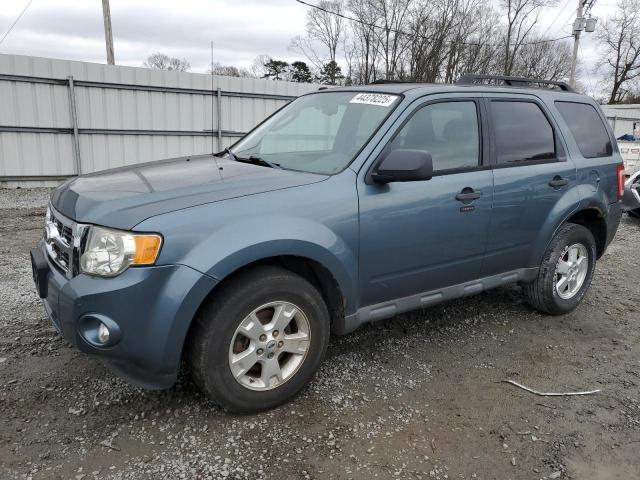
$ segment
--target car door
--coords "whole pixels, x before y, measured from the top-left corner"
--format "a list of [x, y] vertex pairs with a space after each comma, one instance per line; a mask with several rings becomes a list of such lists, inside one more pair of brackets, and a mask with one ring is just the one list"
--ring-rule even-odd
[[487, 276], [539, 265], [532, 252], [541, 250], [535, 247], [538, 242], [549, 240], [540, 238], [540, 232], [554, 209], [558, 207], [561, 200], [568, 201], [565, 195], [575, 195], [576, 167], [565, 153], [566, 149], [558, 129], [543, 103], [533, 96], [525, 95], [517, 96], [504, 94], [486, 98], [491, 138], [491, 159], [494, 171], [494, 189], [492, 217], [482, 275]]
[[398, 120], [398, 127], [390, 132], [376, 157], [371, 159], [364, 172], [370, 172], [382, 156], [393, 149], [417, 149], [429, 152], [433, 158], [434, 174], [430, 180], [392, 183], [382, 185], [373, 183], [366, 173], [359, 180], [360, 224], [359, 277], [361, 296], [361, 307], [461, 283], [479, 277], [490, 219], [493, 190], [492, 172], [484, 160], [488, 154], [482, 118], [480, 99], [466, 96], [445, 99], [433, 96], [429, 101], [417, 101], [414, 108], [408, 108]]

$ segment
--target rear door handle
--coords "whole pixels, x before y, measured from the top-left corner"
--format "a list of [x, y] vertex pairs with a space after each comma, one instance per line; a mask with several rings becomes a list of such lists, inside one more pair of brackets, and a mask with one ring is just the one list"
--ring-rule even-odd
[[479, 191], [475, 191], [471, 188], [467, 187], [455, 196], [456, 200], [463, 202], [469, 202], [480, 198], [483, 192]]
[[559, 176], [555, 176], [548, 184], [550, 186], [556, 189], [560, 188], [569, 184], [569, 180], [565, 178], [563, 178]]

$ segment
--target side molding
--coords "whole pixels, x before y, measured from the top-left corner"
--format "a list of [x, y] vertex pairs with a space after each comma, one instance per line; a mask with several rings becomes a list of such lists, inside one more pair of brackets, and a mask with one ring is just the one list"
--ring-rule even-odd
[[445, 301], [472, 295], [501, 286], [515, 283], [532, 281], [536, 276], [539, 269], [535, 268], [524, 268], [486, 277], [468, 282], [435, 290], [420, 293], [413, 295], [360, 308], [355, 314], [346, 316], [343, 325], [336, 325], [336, 333], [340, 335], [350, 333], [363, 324], [393, 317], [398, 314], [432, 306]]

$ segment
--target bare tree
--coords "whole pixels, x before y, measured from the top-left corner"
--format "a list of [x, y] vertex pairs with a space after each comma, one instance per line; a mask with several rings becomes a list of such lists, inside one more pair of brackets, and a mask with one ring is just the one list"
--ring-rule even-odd
[[350, 0], [349, 5], [352, 16], [355, 20], [351, 22], [352, 36], [348, 41], [351, 40], [354, 59], [353, 72], [351, 76], [355, 83], [368, 84], [376, 79], [377, 51], [375, 47], [376, 37], [376, 26], [379, 19], [376, 10], [371, 7], [371, 0]]
[[301, 54], [306, 58], [316, 71], [322, 68], [323, 65], [327, 58], [318, 48], [317, 44], [314, 41], [309, 35], [301, 36], [299, 35], [293, 38], [292, 37], [290, 48], [294, 51]]
[[319, 42], [328, 49], [329, 57], [329, 61], [335, 61], [338, 47], [343, 34], [344, 24], [344, 20], [340, 15], [344, 13], [343, 1], [329, 0], [321, 0], [318, 5], [325, 10], [319, 10], [315, 9], [310, 11], [307, 16], [307, 31], [311, 37]]
[[522, 46], [514, 66], [513, 74], [526, 77], [535, 78], [541, 78], [554, 81], [558, 81], [563, 80], [569, 77], [571, 69], [571, 49], [569, 44], [544, 41], [539, 37], [531, 37], [531, 42], [527, 45]]
[[399, 66], [405, 50], [409, 45], [408, 39], [402, 29], [409, 18], [410, 11], [409, 8], [413, 0], [375, 0], [371, 3], [380, 21], [380, 28], [374, 30], [376, 37], [376, 41], [375, 45], [383, 63], [384, 73], [386, 79], [394, 79], [398, 71]]
[[343, 39], [342, 45], [342, 49], [347, 69], [345, 77], [345, 84], [349, 85], [353, 84], [354, 67], [354, 63], [357, 53], [357, 48], [352, 38], [348, 37], [345, 35]]
[[454, 59], [462, 50], [467, 34], [461, 27], [465, 17], [459, 6], [467, 0], [436, 0], [430, 3], [425, 3], [413, 11], [411, 53], [411, 59], [410, 76], [417, 81], [434, 82], [443, 76], [445, 81], [453, 81], [447, 73], [447, 62], [453, 64]]
[[214, 62], [213, 66], [208, 69], [207, 73], [209, 74], [225, 76], [250, 78], [254, 77], [253, 73], [249, 69], [230, 65], [223, 65], [218, 62]]
[[[345, 10], [343, 0], [321, 0], [315, 8], [308, 11], [306, 17], [306, 36], [297, 36], [292, 41], [292, 47], [303, 54], [316, 69], [321, 70], [328, 62], [336, 62], [337, 51], [344, 35], [345, 21], [342, 16]], [[318, 51], [318, 44], [322, 46], [322, 50]]]
[[256, 57], [253, 62], [250, 68], [250, 71], [253, 77], [258, 78], [262, 78], [268, 75], [268, 70], [265, 65], [271, 60], [270, 56], [265, 54], [261, 54]]
[[603, 46], [604, 54], [603, 66], [605, 71], [612, 76], [611, 88], [608, 103], [612, 104], [623, 102], [628, 91], [627, 86], [633, 83], [635, 79], [640, 78], [640, 3], [636, 0], [623, 0], [619, 5], [616, 14], [604, 23], [598, 33], [598, 38]]
[[[497, 4], [483, 0], [345, 0], [342, 50], [343, 57], [336, 61], [346, 67], [347, 81], [357, 84], [368, 83], [379, 78], [425, 82], [453, 82], [463, 73], [534, 75], [554, 79], [563, 79], [566, 75], [567, 58], [566, 51], [567, 45], [544, 37], [537, 30], [539, 12], [544, 7], [554, 4], [555, 0], [501, 0]], [[308, 32], [305, 37], [298, 37], [298, 46], [307, 47], [307, 55], [318, 71], [325, 68], [327, 57], [314, 48], [318, 43], [317, 29], [329, 20], [325, 17], [331, 10], [327, 8], [319, 14], [309, 12], [310, 18], [321, 18], [323, 22], [307, 23]]]
[[161, 70], [176, 71], [184, 72], [189, 71], [191, 67], [188, 61], [184, 58], [180, 59], [176, 57], [172, 57], [160, 52], [156, 52], [149, 56], [144, 63], [144, 66], [148, 68]]
[[461, 74], [468, 73], [489, 74], [501, 72], [503, 62], [502, 57], [503, 50], [501, 44], [503, 26], [500, 22], [499, 13], [490, 5], [483, 4], [478, 6], [473, 15], [470, 16], [465, 30], [468, 34], [457, 64], [453, 73], [453, 78], [458, 78]]
[[523, 46], [538, 22], [538, 16], [542, 7], [552, 4], [553, 2], [549, 0], [501, 0], [501, 6], [506, 12], [507, 23], [504, 38], [504, 67], [503, 74], [510, 75], [514, 67], [519, 49]]

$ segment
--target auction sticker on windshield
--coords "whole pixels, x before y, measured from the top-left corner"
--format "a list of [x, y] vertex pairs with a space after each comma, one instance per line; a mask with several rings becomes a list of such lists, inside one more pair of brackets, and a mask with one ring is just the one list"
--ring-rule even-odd
[[353, 97], [350, 101], [350, 103], [360, 104], [375, 105], [385, 107], [389, 107], [398, 97], [397, 95], [393, 95], [373, 93], [360, 93]]

